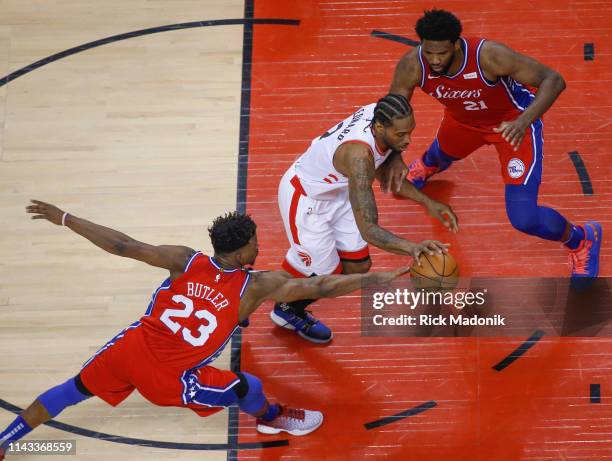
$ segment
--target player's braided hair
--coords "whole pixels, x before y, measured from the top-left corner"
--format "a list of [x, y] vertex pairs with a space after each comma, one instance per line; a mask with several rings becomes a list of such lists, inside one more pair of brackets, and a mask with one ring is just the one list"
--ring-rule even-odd
[[439, 9], [433, 9], [424, 11], [424, 16], [417, 21], [415, 27], [415, 31], [421, 40], [444, 41], [449, 40], [452, 44], [457, 41], [462, 31], [461, 23], [457, 17], [451, 13], [447, 11]]
[[371, 123], [374, 125], [377, 121], [386, 126], [390, 126], [392, 124], [392, 120], [396, 118], [404, 118], [410, 116], [412, 113], [412, 107], [406, 98], [402, 95], [390, 93], [378, 100], [374, 110], [374, 115]]
[[244, 247], [255, 234], [256, 229], [256, 225], [249, 215], [234, 211], [218, 217], [213, 221], [212, 225], [208, 228], [209, 234], [215, 253], [225, 254], [230, 253]]

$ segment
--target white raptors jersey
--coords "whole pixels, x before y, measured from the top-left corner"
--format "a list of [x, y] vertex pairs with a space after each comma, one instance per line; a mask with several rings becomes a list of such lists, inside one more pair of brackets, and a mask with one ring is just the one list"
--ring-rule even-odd
[[384, 152], [379, 151], [370, 125], [373, 117], [375, 103], [360, 108], [353, 114], [321, 136], [314, 139], [306, 152], [298, 158], [294, 165], [295, 172], [307, 196], [321, 200], [332, 200], [348, 190], [348, 179], [334, 168], [333, 162], [334, 154], [340, 145], [351, 142], [366, 144], [373, 156], [376, 169], [385, 161], [391, 149]]

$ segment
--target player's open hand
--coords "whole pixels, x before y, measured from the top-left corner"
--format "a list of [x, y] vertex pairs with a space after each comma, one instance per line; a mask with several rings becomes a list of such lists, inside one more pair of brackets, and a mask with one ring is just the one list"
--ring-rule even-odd
[[31, 200], [31, 205], [26, 206], [26, 212], [34, 215], [30, 219], [45, 219], [57, 225], [62, 225], [62, 216], [64, 215], [64, 211], [53, 205], [48, 203], [37, 200]]
[[437, 219], [450, 231], [454, 233], [458, 233], [458, 219], [451, 207], [443, 203], [433, 200], [429, 200], [426, 205], [429, 213], [432, 217]]
[[384, 166], [380, 174], [380, 183], [381, 191], [386, 194], [387, 193], [392, 192], [396, 193], [400, 191], [403, 182], [408, 172], [408, 168], [399, 153], [392, 156]]
[[424, 253], [430, 255], [448, 253], [448, 247], [451, 245], [447, 243], [442, 243], [438, 241], [434, 240], [425, 240], [418, 244], [414, 244], [412, 250], [411, 248], [410, 254], [416, 262], [420, 265], [420, 260], [419, 262], [420, 255]]
[[501, 133], [502, 137], [508, 142], [510, 143], [514, 150], [514, 151], [518, 151], [524, 137], [527, 126], [526, 124], [518, 119], [511, 122], [505, 121], [500, 124], [498, 128], [493, 128], [493, 131], [497, 133]]

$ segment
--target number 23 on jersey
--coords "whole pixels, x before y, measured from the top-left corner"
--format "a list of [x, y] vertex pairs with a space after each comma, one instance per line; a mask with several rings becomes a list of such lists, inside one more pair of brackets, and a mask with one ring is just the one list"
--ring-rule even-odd
[[[217, 319], [212, 313], [204, 309], [194, 312], [194, 305], [191, 299], [182, 295], [177, 294], [172, 297], [172, 301], [178, 304], [182, 304], [185, 308], [181, 309], [166, 309], [160, 317], [160, 321], [170, 329], [175, 334], [180, 330], [185, 341], [196, 347], [203, 346], [217, 327]], [[192, 314], [198, 319], [202, 319], [206, 321], [207, 325], [200, 324], [195, 335], [191, 330], [186, 327], [181, 327], [181, 325], [173, 320], [173, 318], [189, 318]]]

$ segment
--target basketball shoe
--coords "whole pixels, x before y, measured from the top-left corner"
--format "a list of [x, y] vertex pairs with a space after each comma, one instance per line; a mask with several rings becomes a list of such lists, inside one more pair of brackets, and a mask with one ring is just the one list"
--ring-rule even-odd
[[569, 257], [569, 262], [571, 269], [571, 278], [573, 282], [585, 279], [593, 279], [598, 276], [599, 268], [599, 255], [603, 234], [602, 227], [597, 221], [589, 221], [583, 226], [585, 238], [575, 250], [570, 250]]
[[295, 331], [301, 337], [315, 343], [326, 343], [332, 340], [333, 335], [330, 329], [324, 324], [318, 320], [308, 311], [304, 311], [303, 313], [297, 312], [287, 303], [276, 303], [270, 314], [271, 319], [277, 326]]
[[440, 169], [438, 166], [434, 166], [428, 167], [423, 161], [422, 157], [419, 157], [411, 163], [408, 167], [408, 171], [406, 179], [414, 185], [418, 189], [422, 189], [429, 178], [440, 171]]
[[302, 436], [312, 432], [318, 428], [323, 423], [323, 414], [318, 411], [291, 408], [286, 406], [281, 405], [279, 415], [271, 421], [266, 421], [260, 418], [257, 419], [257, 431], [264, 434], [277, 434], [283, 431], [295, 436]]

